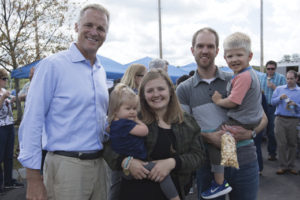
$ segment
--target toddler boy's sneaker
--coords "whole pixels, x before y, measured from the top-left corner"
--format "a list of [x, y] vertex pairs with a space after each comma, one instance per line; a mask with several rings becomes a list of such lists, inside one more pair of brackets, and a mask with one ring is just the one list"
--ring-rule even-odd
[[225, 179], [223, 183], [223, 184], [220, 185], [218, 184], [213, 180], [210, 188], [207, 190], [201, 193], [202, 198], [205, 199], [212, 199], [226, 194], [230, 192], [232, 189], [231, 187]]

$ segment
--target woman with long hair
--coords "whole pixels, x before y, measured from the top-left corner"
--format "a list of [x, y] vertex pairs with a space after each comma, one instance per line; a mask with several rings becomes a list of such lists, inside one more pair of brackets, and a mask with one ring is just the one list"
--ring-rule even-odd
[[185, 199], [185, 196], [188, 192], [191, 185], [191, 180], [192, 172], [201, 166], [205, 158], [205, 152], [199, 126], [193, 117], [183, 112], [181, 108], [175, 93], [175, 89], [171, 81], [166, 72], [161, 69], [152, 69], [143, 78], [139, 89], [140, 105], [141, 112], [140, 113], [141, 120], [147, 125], [149, 132], [145, 139], [147, 151], [147, 161], [152, 161], [156, 163], [154, 167], [151, 171], [147, 170], [144, 166], [147, 162], [136, 158], [131, 159], [128, 164], [128, 157], [112, 153], [108, 144], [104, 149], [104, 156], [111, 168], [116, 169], [122, 169], [131, 174], [136, 179], [127, 180], [123, 178], [121, 182], [120, 197], [121, 200], [141, 200], [167, 200], [160, 188], [159, 183], [164, 180], [167, 175], [170, 174], [181, 199]]

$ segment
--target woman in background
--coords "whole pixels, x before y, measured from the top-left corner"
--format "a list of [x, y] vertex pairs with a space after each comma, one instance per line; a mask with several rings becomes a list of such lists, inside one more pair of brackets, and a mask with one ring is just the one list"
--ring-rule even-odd
[[128, 67], [121, 80], [121, 84], [122, 83], [128, 86], [133, 89], [136, 94], [137, 94], [138, 90], [140, 84], [142, 79], [146, 73], [147, 72], [147, 68], [144, 65], [140, 64], [133, 64]]
[[[4, 69], [0, 69], [0, 193], [4, 192], [4, 189], [10, 189], [20, 187], [24, 185], [15, 181], [17, 180], [12, 179], [13, 160], [14, 144], [15, 135], [14, 130], [14, 123], [11, 103], [14, 101], [14, 98], [10, 98], [10, 92], [5, 89], [7, 85], [8, 79], [8, 72]], [[2, 162], [4, 167], [4, 172], [3, 174], [2, 167]]]

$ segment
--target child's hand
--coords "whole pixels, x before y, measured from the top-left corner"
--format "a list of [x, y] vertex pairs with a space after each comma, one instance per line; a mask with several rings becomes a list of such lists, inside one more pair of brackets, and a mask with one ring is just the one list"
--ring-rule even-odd
[[212, 97], [212, 100], [216, 105], [217, 103], [221, 98], [222, 100], [222, 95], [217, 91], [215, 91]]

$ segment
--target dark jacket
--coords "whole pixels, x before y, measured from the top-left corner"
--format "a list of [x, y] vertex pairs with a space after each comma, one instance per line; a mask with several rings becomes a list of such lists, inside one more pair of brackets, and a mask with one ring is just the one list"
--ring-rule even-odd
[[[200, 133], [200, 129], [197, 123], [193, 117], [186, 113], [184, 113], [184, 121], [180, 124], [176, 123], [171, 125], [171, 128], [175, 136], [176, 140], [176, 156], [174, 157], [176, 161], [176, 165], [179, 164], [179, 168], [177, 165], [175, 170], [172, 171], [172, 175], [177, 175], [180, 186], [181, 194], [185, 194], [184, 187], [190, 183], [192, 172], [200, 167], [204, 163], [205, 157], [205, 150], [202, 137]], [[158, 136], [158, 126], [157, 122], [155, 122], [149, 125], [148, 124], [149, 133], [146, 138], [146, 143], [148, 154], [148, 159], [151, 160], [150, 156], [155, 146]], [[104, 151], [104, 157], [109, 166], [114, 170], [120, 170], [120, 163], [118, 160], [119, 155], [112, 151], [109, 142], [105, 144]]]

